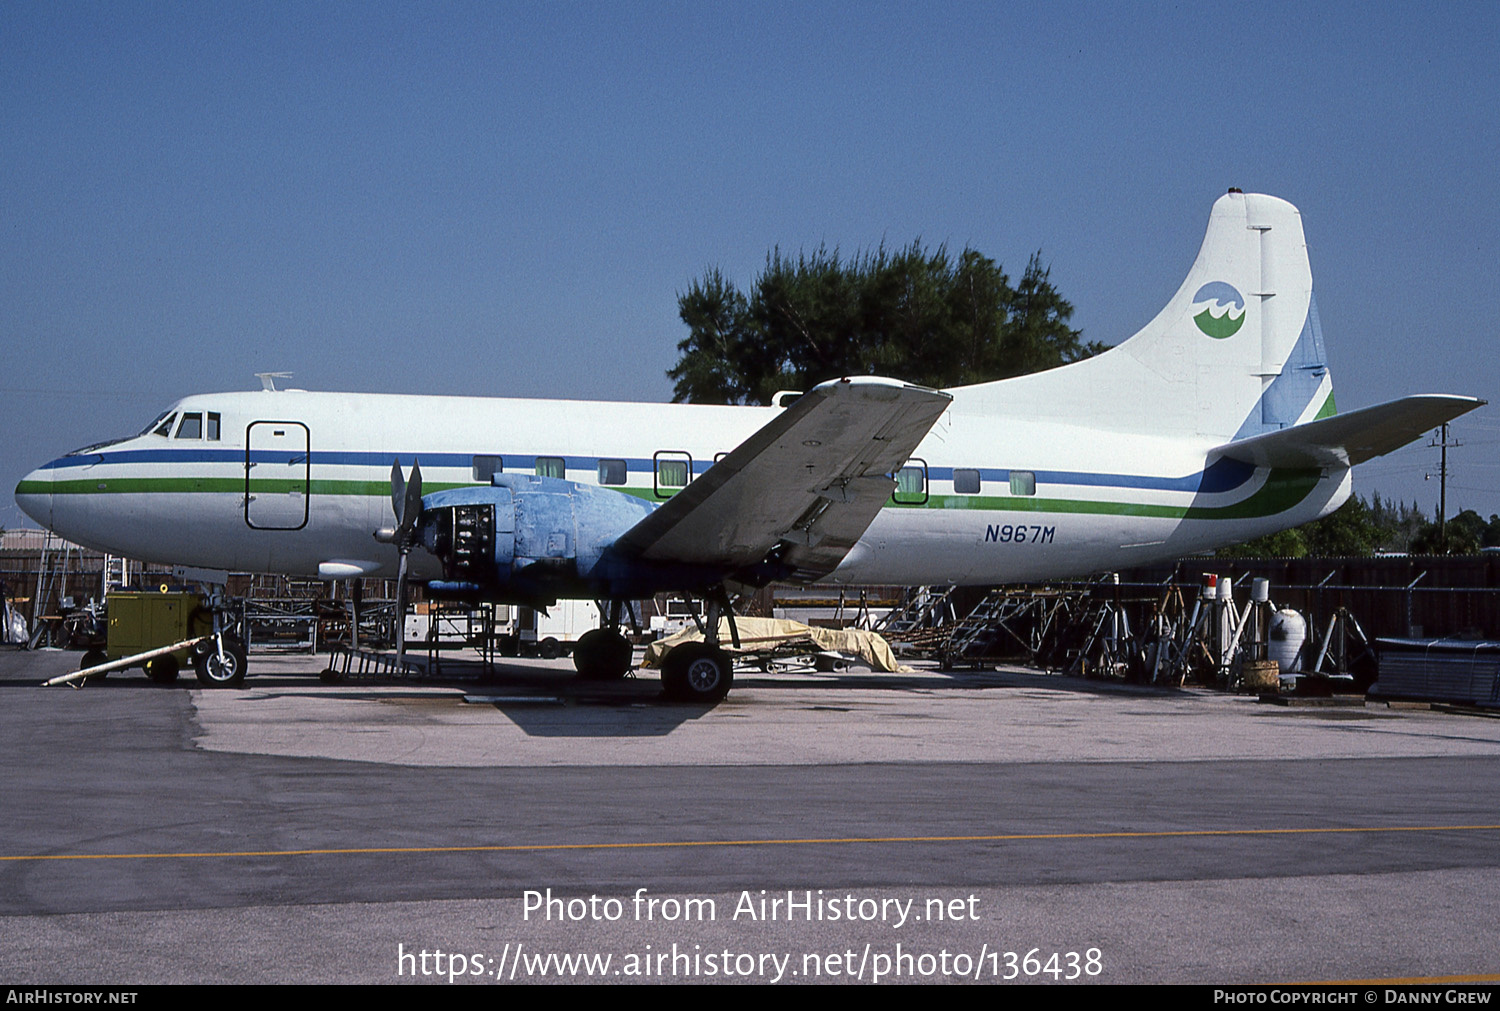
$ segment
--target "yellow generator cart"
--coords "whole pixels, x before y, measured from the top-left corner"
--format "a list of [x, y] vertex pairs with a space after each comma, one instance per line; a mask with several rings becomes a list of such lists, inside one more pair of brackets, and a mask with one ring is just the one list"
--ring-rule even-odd
[[[105, 652], [92, 651], [84, 657], [82, 667], [133, 656], [186, 640], [214, 635], [214, 611], [198, 594], [190, 592], [153, 592], [117, 591], [107, 597], [108, 631]], [[239, 639], [226, 634], [222, 655], [214, 639], [208, 638], [194, 646], [151, 658], [141, 665], [154, 683], [167, 684], [175, 681], [182, 666], [191, 662], [200, 682], [211, 687], [238, 685], [242, 683], [246, 667], [245, 647]]]

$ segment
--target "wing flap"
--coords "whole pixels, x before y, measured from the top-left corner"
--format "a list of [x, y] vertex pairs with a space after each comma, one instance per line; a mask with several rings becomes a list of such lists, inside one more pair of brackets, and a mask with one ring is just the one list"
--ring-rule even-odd
[[1486, 403], [1476, 398], [1451, 395], [1418, 395], [1218, 446], [1210, 455], [1235, 459], [1261, 467], [1301, 467], [1352, 466], [1390, 452], [1420, 438], [1422, 434]]
[[952, 400], [946, 393], [875, 377], [860, 377], [819, 384], [618, 539], [614, 550], [623, 555], [652, 561], [741, 567], [759, 563], [779, 544], [785, 544], [783, 558], [809, 576], [832, 570], [861, 536], [895, 487], [889, 475], [903, 465]]

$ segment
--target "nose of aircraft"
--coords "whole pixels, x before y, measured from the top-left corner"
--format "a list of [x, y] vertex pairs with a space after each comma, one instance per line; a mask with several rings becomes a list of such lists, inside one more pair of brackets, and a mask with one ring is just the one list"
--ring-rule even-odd
[[53, 514], [52, 471], [46, 468], [38, 468], [22, 479], [15, 489], [15, 501], [22, 511], [41, 526], [48, 529], [52, 528]]

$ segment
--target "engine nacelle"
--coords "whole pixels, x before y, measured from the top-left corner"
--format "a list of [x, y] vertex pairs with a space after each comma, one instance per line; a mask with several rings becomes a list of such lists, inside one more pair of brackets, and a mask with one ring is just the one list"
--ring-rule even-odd
[[466, 487], [432, 493], [423, 498], [420, 541], [443, 565], [444, 578], [428, 585], [435, 594], [528, 601], [554, 599], [560, 596], [610, 596], [611, 574], [601, 562], [614, 541], [657, 506], [617, 491], [555, 478], [501, 474], [487, 487]]

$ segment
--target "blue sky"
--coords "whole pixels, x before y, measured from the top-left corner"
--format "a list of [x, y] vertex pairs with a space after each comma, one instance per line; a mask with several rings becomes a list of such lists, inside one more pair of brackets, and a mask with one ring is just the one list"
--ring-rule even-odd
[[[1199, 245], [1211, 202], [1229, 186], [1284, 196], [1302, 208], [1338, 401], [1347, 410], [1415, 392], [1500, 393], [1495, 340], [1500, 266], [1500, 6], [1475, 5], [811, 4], [92, 4], [11, 2], [0, 6], [0, 345], [0, 526], [24, 524], [8, 492], [28, 469], [84, 443], [137, 430], [171, 400], [194, 391], [256, 388], [255, 371], [293, 371], [296, 385], [313, 389], [665, 400], [680, 338], [675, 296], [710, 266], [747, 285], [772, 247], [971, 244], [1016, 272], [1040, 249], [1087, 339], [1117, 343], [1150, 319], [1180, 282]], [[1500, 413], [1488, 407], [1457, 423], [1449, 507], [1500, 513]], [[1416, 446], [1356, 471], [1356, 488], [1435, 504], [1437, 451]]]

